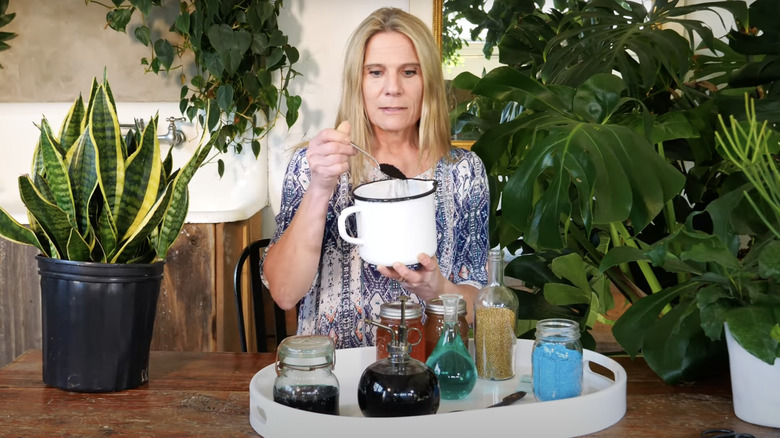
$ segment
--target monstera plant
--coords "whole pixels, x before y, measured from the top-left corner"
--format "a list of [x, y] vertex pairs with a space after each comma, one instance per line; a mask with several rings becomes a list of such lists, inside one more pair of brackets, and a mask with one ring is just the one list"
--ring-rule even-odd
[[[453, 112], [453, 129], [476, 139], [472, 149], [485, 161], [493, 192], [492, 243], [525, 251], [507, 265], [506, 274], [523, 280], [535, 292], [518, 294], [526, 302], [524, 318], [535, 319], [552, 314], [577, 319], [585, 329], [598, 321], [613, 324], [605, 315], [613, 305], [611, 289], [616, 288], [632, 304], [666, 298], [663, 312], [685, 312], [690, 302], [663, 292], [689, 282], [692, 272], [683, 272], [652, 257], [620, 258], [621, 252], [645, 251], [673, 236], [694, 232], [712, 239], [721, 223], [710, 214], [735, 187], [740, 176], [716, 140], [720, 117], [745, 120], [744, 94], [754, 99], [757, 119], [775, 130], [780, 120], [780, 51], [776, 43], [780, 28], [774, 17], [780, 14], [780, 4], [771, 0], [755, 0], [749, 7], [744, 1], [721, 1], [683, 5], [677, 0], [657, 0], [650, 11], [638, 2], [610, 0], [556, 2], [557, 9], [527, 8], [536, 1], [511, 2], [515, 10], [500, 10], [503, 17], [515, 17], [496, 40], [501, 66], [481, 76], [463, 73], [452, 84], [477, 96]], [[711, 359], [726, 354], [723, 341], [714, 336], [716, 327], [696, 324], [692, 319], [665, 319], [668, 325], [653, 336], [658, 345], [619, 335], [636, 327], [637, 312], [626, 312], [615, 327], [617, 339], [630, 354], [644, 354], [652, 368], [669, 382], [696, 378]], [[696, 12], [733, 24], [724, 42], [716, 38], [708, 24], [689, 15]], [[737, 212], [752, 211], [748, 204], [738, 204]]]

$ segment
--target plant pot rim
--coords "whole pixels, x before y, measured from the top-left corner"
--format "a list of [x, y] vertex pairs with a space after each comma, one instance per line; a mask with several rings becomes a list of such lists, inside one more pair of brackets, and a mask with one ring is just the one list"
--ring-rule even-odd
[[133, 263], [127, 264], [121, 264], [75, 261], [48, 257], [41, 255], [36, 255], [40, 277], [53, 277], [65, 279], [79, 279], [86, 281], [105, 283], [115, 283], [132, 282], [141, 279], [151, 280], [163, 278], [165, 261], [160, 261], [148, 264]]
[[72, 260], [48, 257], [42, 254], [35, 255], [39, 262], [64, 264], [74, 266], [92, 267], [107, 266], [116, 267], [120, 269], [124, 266], [128, 268], [138, 267], [161, 266], [165, 264], [165, 260], [160, 260], [150, 263], [107, 263], [84, 261], [74, 261]]

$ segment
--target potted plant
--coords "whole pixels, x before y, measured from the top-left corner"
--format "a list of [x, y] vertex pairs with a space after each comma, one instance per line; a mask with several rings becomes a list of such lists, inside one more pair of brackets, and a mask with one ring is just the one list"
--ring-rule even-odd
[[211, 143], [201, 144], [188, 162], [179, 169], [172, 169], [171, 151], [163, 158], [157, 136], [157, 114], [142, 132], [130, 131], [124, 138], [121, 133], [114, 99], [105, 75], [102, 81], [93, 80], [89, 98], [85, 103], [80, 95], [74, 102], [57, 136], [45, 117], [42, 121], [30, 174], [18, 177], [21, 198], [28, 210], [29, 228], [18, 223], [0, 207], [0, 237], [39, 248], [37, 259], [41, 281], [43, 364], [43, 382], [67, 390], [93, 392], [112, 391], [136, 387], [147, 381], [149, 351], [165, 255], [182, 229], [188, 206], [188, 183], [211, 149]]
[[732, 189], [710, 204], [705, 211], [714, 225], [712, 234], [687, 226], [643, 250], [623, 248], [609, 253], [602, 262], [602, 268], [627, 261], [644, 260], [670, 271], [684, 274], [687, 279], [674, 286], [635, 302], [615, 324], [614, 335], [632, 356], [643, 350], [648, 361], [654, 361], [666, 380], [676, 380], [674, 374], [684, 371], [684, 367], [672, 366], [682, 358], [696, 362], [708, 352], [703, 346], [722, 339], [725, 331], [729, 354], [735, 414], [743, 420], [765, 426], [780, 427], [776, 409], [780, 402], [776, 389], [780, 382], [780, 228], [780, 169], [775, 161], [780, 148], [780, 135], [767, 128], [767, 122], [757, 122], [753, 99], [746, 99], [747, 120], [739, 122], [732, 115], [727, 123], [721, 118], [721, 131], [717, 133], [718, 143], [730, 166], [725, 169], [735, 181]]
[[[749, 6], [740, 1], [714, 2], [680, 7], [677, 1], [656, 1], [651, 12], [637, 2], [604, 1], [596, 2], [560, 2], [561, 10], [518, 12], [521, 19], [508, 25], [497, 46], [502, 66], [479, 77], [463, 73], [454, 83], [478, 96], [456, 113], [455, 129], [469, 129], [478, 139], [473, 147], [486, 164], [494, 197], [494, 215], [491, 226], [492, 242], [512, 249], [522, 245], [526, 251], [507, 265], [507, 275], [520, 278], [535, 291], [518, 295], [527, 302], [525, 318], [540, 319], [540, 312], [566, 312], [586, 329], [597, 320], [611, 324], [604, 313], [612, 307], [611, 286], [620, 291], [632, 305], [689, 280], [686, 275], [637, 257], [630, 260], [613, 256], [619, 263], [603, 262], [614, 251], [632, 247], [643, 249], [688, 226], [712, 236], [712, 219], [701, 212], [729, 191], [733, 180], [724, 169], [728, 160], [720, 155], [715, 138], [719, 113], [744, 118], [744, 93], [759, 96], [755, 108], [761, 120], [777, 123], [777, 83], [780, 54], [770, 43], [777, 30], [770, 18], [780, 12], [777, 2], [757, 0]], [[626, 339], [616, 336], [624, 349], [635, 354], [642, 353], [654, 370], [669, 383], [697, 379], [713, 360], [725, 356], [725, 343], [709, 338], [693, 324], [689, 324], [690, 333], [679, 334], [680, 326], [669, 326], [657, 345], [623, 345]], [[731, 15], [737, 22], [726, 43], [715, 39], [706, 23], [685, 16], [695, 11]], [[638, 315], [626, 312], [619, 321], [629, 322]], [[701, 342], [687, 350], [690, 335]], [[677, 24], [688, 38], [668, 28]], [[692, 43], [694, 34], [702, 43]]]
[[[180, 108], [192, 121], [199, 112], [210, 111], [206, 126], [215, 140], [214, 147], [224, 154], [232, 146], [237, 153], [242, 152], [244, 142], [249, 142], [256, 158], [260, 151], [260, 141], [273, 127], [282, 113], [289, 128], [296, 122], [301, 104], [301, 97], [290, 94], [288, 87], [291, 79], [300, 74], [292, 68], [299, 58], [298, 50], [288, 43], [288, 38], [279, 27], [277, 19], [284, 4], [279, 0], [244, 0], [225, 2], [202, 0], [180, 1], [178, 12], [172, 16], [164, 8], [161, 0], [140, 1], [114, 0], [106, 16], [107, 26], [124, 33], [135, 11], [140, 11], [142, 24], [133, 30], [134, 38], [151, 49], [151, 56], [140, 60], [147, 72], [160, 73], [179, 69], [182, 82]], [[156, 38], [152, 24], [163, 20], [174, 36]], [[186, 60], [194, 60], [194, 74], [190, 75]], [[218, 159], [218, 171], [221, 176], [224, 170], [224, 162]], [[173, 64], [176, 57], [181, 60], [182, 64]], [[105, 6], [97, 0], [86, 1]]]

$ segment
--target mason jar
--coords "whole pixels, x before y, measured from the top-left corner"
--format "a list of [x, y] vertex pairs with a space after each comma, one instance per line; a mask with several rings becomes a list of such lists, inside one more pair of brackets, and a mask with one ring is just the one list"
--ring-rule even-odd
[[330, 337], [321, 335], [299, 335], [285, 338], [280, 344], [277, 350], [276, 369], [277, 376], [274, 382], [273, 397], [275, 402], [294, 408], [318, 413], [339, 415], [339, 396], [340, 388], [338, 380], [333, 373], [335, 362], [335, 343]]
[[580, 396], [582, 391], [583, 363], [582, 346], [580, 340], [580, 327], [576, 321], [555, 318], [538, 321], [536, 325], [536, 337], [532, 352], [532, 376], [534, 393], [538, 401], [556, 400]]
[[[422, 362], [426, 361], [425, 349], [424, 326], [422, 320], [423, 313], [422, 306], [418, 303], [411, 303], [407, 302], [404, 307], [403, 316], [408, 330], [407, 335], [407, 340], [410, 346], [410, 356]], [[400, 301], [382, 303], [380, 307], [379, 323], [397, 330], [401, 322], [402, 306]], [[386, 330], [377, 330], [376, 339], [376, 359], [379, 360], [389, 356], [388, 347], [392, 339], [392, 334]]]

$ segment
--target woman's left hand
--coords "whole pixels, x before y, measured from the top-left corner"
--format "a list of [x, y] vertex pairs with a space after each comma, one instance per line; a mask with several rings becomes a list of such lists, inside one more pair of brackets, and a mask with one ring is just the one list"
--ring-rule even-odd
[[416, 270], [410, 269], [401, 263], [395, 263], [392, 267], [378, 266], [377, 268], [380, 273], [386, 277], [399, 281], [403, 287], [409, 291], [415, 293], [421, 300], [428, 300], [438, 297], [444, 290], [444, 286], [447, 281], [442, 274], [438, 265], [437, 259], [421, 253], [418, 257], [420, 268]]

